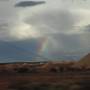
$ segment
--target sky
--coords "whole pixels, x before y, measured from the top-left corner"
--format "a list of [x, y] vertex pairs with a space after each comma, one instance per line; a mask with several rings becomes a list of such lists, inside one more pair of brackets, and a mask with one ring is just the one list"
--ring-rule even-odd
[[[18, 7], [16, 4], [22, 2], [26, 0], [0, 0], [0, 43], [5, 42], [5, 43], [9, 43], [9, 45], [7, 48], [7, 49], [15, 48], [18, 50], [18, 52], [22, 51], [24, 51], [15, 47], [24, 48], [24, 50], [26, 50], [30, 52], [32, 51], [36, 54], [38, 54], [51, 59], [54, 58], [61, 58], [60, 56], [62, 55], [67, 56], [71, 55], [72, 56], [81, 55], [82, 53], [85, 54], [89, 53], [90, 49], [90, 22], [89, 18], [90, 14], [90, 1], [88, 0], [44, 0], [45, 1], [45, 3], [41, 4], [37, 4], [33, 6], [30, 5], [26, 7], [23, 7], [22, 5]], [[35, 2], [44, 1], [42, 0], [33, 0], [32, 1]], [[3, 48], [7, 47], [2, 45], [1, 47]], [[14, 55], [15, 55], [16, 51], [13, 50]], [[3, 51], [3, 55], [5, 50], [5, 48]], [[13, 44], [13, 47], [10, 45]], [[23, 56], [20, 53], [21, 57]], [[17, 56], [17, 55], [15, 56], [16, 58]], [[30, 0], [27, 0], [28, 1], [30, 1]], [[1, 52], [2, 54], [2, 49]], [[66, 56], [65, 59], [67, 58]]]

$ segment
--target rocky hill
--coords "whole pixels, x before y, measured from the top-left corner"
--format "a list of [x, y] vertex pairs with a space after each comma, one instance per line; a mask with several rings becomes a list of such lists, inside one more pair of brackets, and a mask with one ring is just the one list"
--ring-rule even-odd
[[88, 54], [82, 58], [79, 62], [80, 65], [86, 66], [90, 67], [90, 53]]

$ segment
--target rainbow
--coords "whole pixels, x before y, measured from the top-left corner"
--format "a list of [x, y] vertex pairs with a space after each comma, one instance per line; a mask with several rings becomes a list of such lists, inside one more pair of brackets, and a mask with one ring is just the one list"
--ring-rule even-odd
[[37, 48], [38, 55], [39, 54], [43, 53], [46, 49], [48, 44], [48, 38], [46, 37], [42, 37], [40, 40], [38, 45], [37, 46], [38, 50]]

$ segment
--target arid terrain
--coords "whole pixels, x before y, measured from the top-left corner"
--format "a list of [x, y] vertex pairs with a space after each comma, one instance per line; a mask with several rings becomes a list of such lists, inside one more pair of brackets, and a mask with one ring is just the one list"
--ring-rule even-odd
[[5, 63], [0, 64], [0, 90], [90, 90], [90, 58], [90, 54], [89, 54], [83, 58], [78, 62], [46, 62], [30, 62], [14, 63]]

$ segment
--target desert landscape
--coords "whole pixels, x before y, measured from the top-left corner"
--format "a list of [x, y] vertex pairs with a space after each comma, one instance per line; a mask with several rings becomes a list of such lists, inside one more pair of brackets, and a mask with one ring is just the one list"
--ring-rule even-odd
[[0, 0], [0, 90], [90, 90], [90, 22], [89, 18], [90, 14], [90, 0]]
[[13, 63], [4, 63], [0, 64], [0, 90], [90, 90], [90, 54], [88, 54], [78, 62], [69, 62], [71, 61], [65, 62], [33, 62], [29, 62]]

